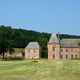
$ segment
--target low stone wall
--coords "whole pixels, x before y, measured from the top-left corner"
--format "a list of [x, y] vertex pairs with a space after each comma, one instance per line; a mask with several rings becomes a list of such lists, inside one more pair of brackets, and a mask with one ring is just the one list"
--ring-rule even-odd
[[[13, 57], [11, 58], [18, 57], [23, 57], [22, 54], [23, 53], [16, 53], [8, 54], [10, 53], [5, 53], [4, 57], [7, 58]], [[0, 57], [1, 58], [4, 56], [1, 54]]]

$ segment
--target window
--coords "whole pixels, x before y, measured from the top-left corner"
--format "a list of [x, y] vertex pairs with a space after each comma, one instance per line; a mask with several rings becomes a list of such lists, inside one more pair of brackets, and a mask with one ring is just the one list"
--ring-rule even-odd
[[27, 51], [30, 52], [30, 50]]
[[53, 54], [53, 60], [55, 58], [55, 54]]
[[68, 52], [68, 49], [66, 49], [66, 52]]
[[68, 59], [68, 54], [66, 54], [66, 59]]
[[53, 47], [53, 51], [55, 51], [55, 47]]
[[61, 49], [61, 52], [63, 52], [63, 49]]
[[25, 57], [25, 52], [22, 52], [22, 57]]
[[75, 54], [75, 58], [77, 58], [77, 54]]
[[61, 59], [63, 59], [63, 54], [61, 54]]
[[71, 54], [71, 58], [73, 58], [73, 54]]
[[34, 52], [35, 54], [35, 49]]

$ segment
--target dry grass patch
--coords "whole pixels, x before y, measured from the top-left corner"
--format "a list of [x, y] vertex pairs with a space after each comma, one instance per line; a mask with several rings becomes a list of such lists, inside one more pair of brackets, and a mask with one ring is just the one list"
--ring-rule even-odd
[[48, 60], [43, 59], [39, 60], [31, 60], [15, 61], [0, 61], [0, 80], [80, 80], [80, 61], [78, 60], [64, 60], [66, 61], [60, 60]]

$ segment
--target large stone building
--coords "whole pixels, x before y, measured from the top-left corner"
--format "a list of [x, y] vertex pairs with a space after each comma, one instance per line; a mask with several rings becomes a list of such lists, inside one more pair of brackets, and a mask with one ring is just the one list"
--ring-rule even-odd
[[38, 58], [37, 59], [41, 58], [41, 48], [38, 42], [30, 42], [25, 49], [25, 58], [32, 59]]
[[52, 34], [48, 43], [48, 59], [69, 59], [76, 58], [80, 58], [80, 39], [61, 39], [60, 41], [59, 36], [55, 35], [57, 34]]

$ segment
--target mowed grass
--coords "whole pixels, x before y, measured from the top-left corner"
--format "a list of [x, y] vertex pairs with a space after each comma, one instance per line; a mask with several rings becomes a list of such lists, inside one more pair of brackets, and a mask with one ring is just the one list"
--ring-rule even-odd
[[43, 59], [39, 60], [31, 60], [15, 61], [0, 61], [0, 80], [80, 80], [80, 60], [52, 60]]

